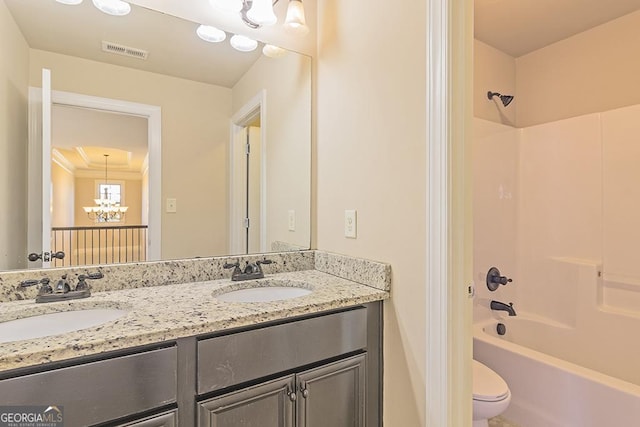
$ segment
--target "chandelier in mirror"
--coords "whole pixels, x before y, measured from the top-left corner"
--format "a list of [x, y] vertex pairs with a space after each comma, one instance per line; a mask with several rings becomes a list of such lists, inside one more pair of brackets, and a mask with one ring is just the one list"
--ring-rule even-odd
[[105, 162], [105, 175], [104, 184], [100, 184], [99, 189], [99, 194], [100, 198], [94, 200], [96, 206], [83, 207], [83, 209], [87, 214], [91, 220], [98, 222], [119, 222], [123, 220], [128, 207], [120, 205], [120, 192], [108, 184], [108, 160], [109, 154], [104, 154]]

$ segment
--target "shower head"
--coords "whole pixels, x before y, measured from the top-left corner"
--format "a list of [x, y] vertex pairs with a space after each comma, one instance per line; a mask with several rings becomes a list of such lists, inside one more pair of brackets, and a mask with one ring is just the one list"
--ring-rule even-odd
[[505, 107], [506, 107], [511, 103], [514, 98], [514, 96], [508, 95], [501, 95], [501, 94], [497, 92], [493, 92], [489, 91], [487, 94], [488, 99], [491, 100], [494, 96], [498, 96]]

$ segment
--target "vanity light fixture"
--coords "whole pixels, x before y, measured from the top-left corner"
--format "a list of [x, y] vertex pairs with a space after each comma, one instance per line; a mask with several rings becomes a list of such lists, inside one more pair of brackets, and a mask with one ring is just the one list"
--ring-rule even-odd
[[223, 42], [226, 38], [226, 33], [223, 31], [215, 27], [206, 25], [200, 25], [196, 31], [197, 35], [203, 40], [209, 42], [214, 43]]
[[83, 0], [55, 0], [58, 2], [67, 5], [77, 5], [81, 3], [82, 3]]
[[246, 13], [246, 17], [251, 21], [256, 24], [261, 26], [265, 25], [267, 26], [275, 24], [277, 22], [277, 18], [274, 12], [273, 7], [271, 0], [252, 0], [252, 5]]
[[306, 35], [309, 31], [306, 21], [304, 12], [304, 8], [301, 0], [290, 0], [287, 10], [287, 13], [284, 25], [286, 31], [289, 33], [301, 36]]
[[245, 36], [241, 35], [235, 35], [231, 37], [230, 42], [231, 46], [237, 50], [243, 52], [249, 52], [254, 50], [257, 48], [258, 42]]
[[[280, 0], [209, 0], [213, 7], [226, 12], [239, 12], [242, 20], [249, 28], [256, 29], [268, 25], [274, 25], [277, 21], [277, 17], [274, 12], [274, 6]], [[306, 24], [302, 0], [289, 0], [284, 27], [289, 33], [301, 36], [307, 34], [309, 30]]]
[[131, 10], [130, 4], [124, 1], [120, 0], [92, 0], [94, 6], [103, 12], [110, 15], [119, 16], [123, 16], [129, 14]]

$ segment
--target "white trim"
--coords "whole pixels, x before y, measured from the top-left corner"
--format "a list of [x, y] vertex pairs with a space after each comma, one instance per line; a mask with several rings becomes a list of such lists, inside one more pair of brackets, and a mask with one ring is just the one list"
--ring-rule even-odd
[[73, 175], [76, 169], [74, 165], [70, 162], [68, 160], [58, 149], [52, 147], [51, 152], [51, 160], [55, 163], [66, 172]]
[[[143, 174], [139, 172], [129, 171], [114, 171], [113, 174], [111, 170], [109, 172], [109, 180], [113, 179], [129, 181], [141, 181], [143, 178]], [[77, 178], [100, 179], [104, 180], [104, 171], [92, 170], [80, 170], [76, 169], [74, 175]]]
[[459, 2], [452, 0], [429, 0], [427, 10], [427, 110], [428, 146], [426, 163], [428, 171], [427, 243], [426, 344], [426, 396], [427, 426], [434, 427], [471, 425], [472, 415], [471, 372], [471, 301], [467, 296], [466, 287], [470, 283], [469, 254], [470, 234], [468, 213], [469, 189], [465, 170], [468, 148], [465, 128], [470, 125], [471, 94], [469, 83], [472, 78], [472, 63], [470, 53], [472, 42], [472, 4], [470, 0]]
[[[40, 232], [42, 236], [42, 244], [41, 249], [43, 254], [46, 252], [51, 252], [51, 204], [52, 189], [51, 174], [51, 144], [52, 124], [51, 120], [52, 104], [51, 77], [51, 71], [48, 69], [42, 69], [42, 143], [41, 148], [42, 158], [42, 162], [41, 166], [42, 170], [42, 212], [42, 220]], [[43, 256], [42, 268], [49, 268], [51, 264], [47, 261], [45, 261]]]
[[[161, 204], [162, 186], [161, 137], [161, 107], [157, 106], [118, 100], [60, 91], [52, 91], [52, 104], [74, 106], [134, 115], [147, 118], [148, 122], [149, 182], [149, 192], [148, 245], [147, 252], [148, 260], [161, 260]], [[37, 88], [30, 88], [30, 94], [32, 89], [36, 92]], [[30, 140], [30, 144], [36, 143]]]
[[230, 254], [239, 253], [237, 243], [239, 239], [237, 231], [242, 220], [237, 214], [237, 205], [234, 195], [235, 180], [234, 143], [235, 136], [239, 129], [246, 126], [259, 114], [260, 118], [261, 157], [260, 202], [260, 252], [268, 252], [267, 243], [267, 144], [267, 94], [264, 88], [232, 115], [230, 129], [229, 156], [229, 190], [228, 194], [229, 218], [229, 240], [228, 245]]
[[[40, 253], [42, 250], [42, 235], [41, 231], [42, 223], [42, 156], [42, 88], [29, 87], [28, 124], [29, 128], [28, 133], [28, 203], [27, 216], [28, 220], [27, 235], [27, 252], [36, 252]], [[41, 262], [28, 263], [28, 268], [42, 268]]]

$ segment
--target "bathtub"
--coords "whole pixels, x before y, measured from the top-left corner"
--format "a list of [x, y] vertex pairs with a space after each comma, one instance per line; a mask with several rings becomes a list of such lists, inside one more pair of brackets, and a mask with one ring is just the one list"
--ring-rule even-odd
[[[636, 354], [638, 343], [638, 329], [632, 328], [623, 332], [604, 328], [592, 330], [592, 334], [614, 335], [603, 345], [597, 339], [581, 337], [577, 329], [539, 317], [518, 312], [518, 316], [487, 320], [474, 325], [474, 358], [488, 366], [503, 377], [512, 392], [512, 401], [504, 416], [522, 427], [565, 427], [640, 426], [640, 383], [637, 379], [640, 374], [640, 360]], [[506, 334], [500, 337], [495, 330], [499, 321], [506, 326]], [[599, 363], [611, 371], [608, 375], [597, 370]]]

